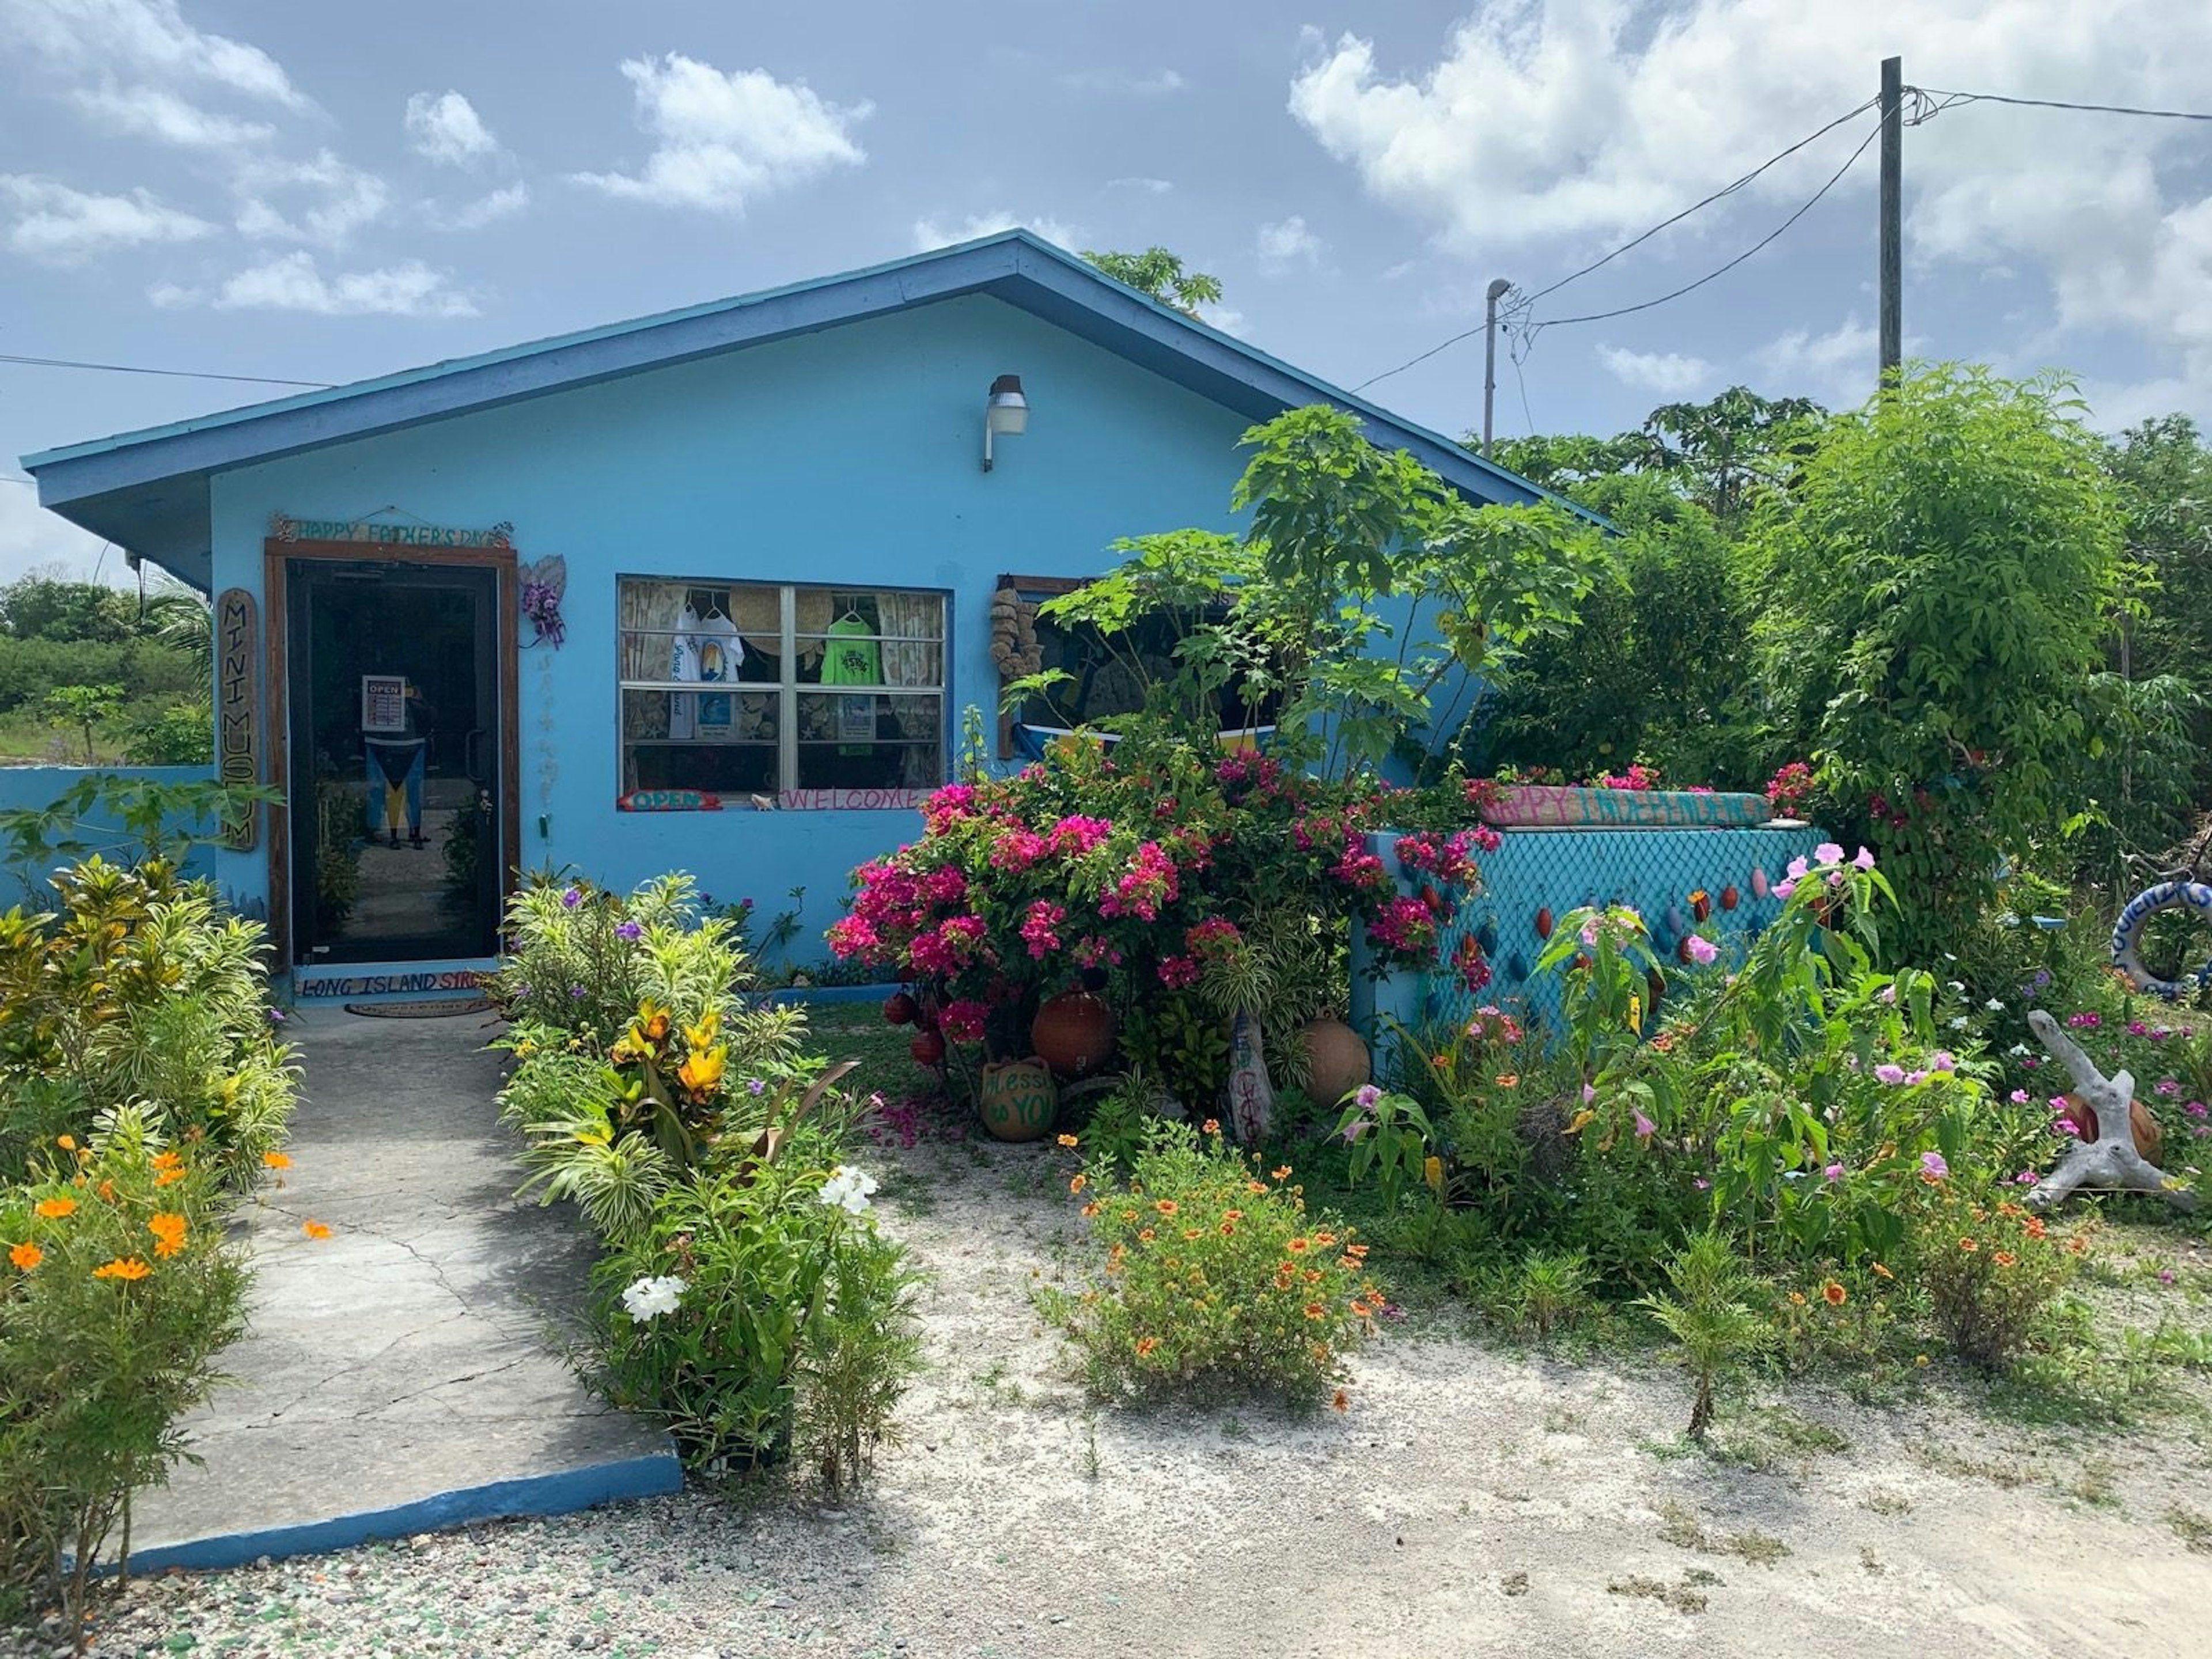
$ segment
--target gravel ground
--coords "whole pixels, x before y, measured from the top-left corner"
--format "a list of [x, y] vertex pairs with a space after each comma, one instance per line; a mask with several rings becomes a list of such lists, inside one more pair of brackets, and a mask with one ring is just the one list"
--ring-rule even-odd
[[542, 1522], [514, 1522], [210, 1576], [169, 1576], [136, 1584], [104, 1619], [100, 1654], [858, 1656], [1307, 1656], [1727, 1654], [2020, 1655], [2203, 1659], [2212, 1564], [2206, 1449], [2169, 1428], [2163, 1441], [2020, 1430], [1925, 1406], [1871, 1412], [1803, 1389], [1765, 1423], [1778, 1461], [1765, 1472], [1679, 1451], [1682, 1382], [1636, 1355], [1569, 1364], [1514, 1356], [1410, 1322], [1362, 1352], [1350, 1413], [1298, 1418], [1237, 1405], [1167, 1415], [1094, 1411], [1030, 1310], [1029, 1289], [1074, 1265], [1071, 1206], [1041, 1150], [932, 1141], [877, 1153], [884, 1218], [934, 1276], [925, 1304], [933, 1366], [902, 1412], [905, 1443], [887, 1451], [867, 1495], [842, 1510], [790, 1494], [731, 1500], [697, 1493]]

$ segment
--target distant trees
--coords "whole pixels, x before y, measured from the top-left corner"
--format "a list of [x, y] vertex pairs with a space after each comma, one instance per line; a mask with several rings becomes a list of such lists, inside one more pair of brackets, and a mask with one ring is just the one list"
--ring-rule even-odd
[[70, 580], [57, 571], [41, 568], [0, 587], [0, 761], [64, 758], [73, 762], [191, 763], [210, 759], [212, 753], [211, 624], [207, 603], [193, 592], [172, 583], [142, 602], [137, 593]]

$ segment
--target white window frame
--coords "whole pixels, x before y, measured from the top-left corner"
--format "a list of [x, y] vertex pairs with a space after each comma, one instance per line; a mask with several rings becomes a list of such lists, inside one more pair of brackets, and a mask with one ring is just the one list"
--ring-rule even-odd
[[[628, 790], [629, 750], [634, 742], [678, 747], [708, 745], [702, 740], [630, 738], [626, 729], [625, 695], [631, 692], [722, 693], [734, 696], [777, 695], [776, 778], [780, 797], [799, 793], [799, 699], [802, 695], [936, 697], [939, 764], [932, 787], [947, 781], [952, 755], [946, 672], [950, 663], [951, 595], [946, 590], [883, 584], [780, 583], [749, 579], [660, 576], [624, 572], [617, 575], [617, 784]], [[714, 682], [623, 678], [624, 635], [667, 631], [624, 629], [620, 623], [623, 586], [632, 582], [684, 589], [775, 591], [778, 597], [780, 676], [775, 682], [733, 680]], [[935, 599], [939, 605], [939, 629], [936, 636], [873, 635], [862, 636], [878, 646], [922, 642], [937, 647], [940, 678], [932, 684], [845, 686], [800, 681], [795, 674], [799, 659], [798, 600], [802, 591], [853, 596], [885, 593]]]

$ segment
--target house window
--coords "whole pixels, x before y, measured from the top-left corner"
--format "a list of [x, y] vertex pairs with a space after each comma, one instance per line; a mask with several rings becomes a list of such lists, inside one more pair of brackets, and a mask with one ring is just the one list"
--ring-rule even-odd
[[703, 790], [739, 805], [750, 795], [775, 796], [794, 805], [793, 792], [826, 792], [833, 805], [848, 793], [934, 789], [945, 780], [945, 596], [927, 592], [623, 577], [618, 581], [621, 791]]

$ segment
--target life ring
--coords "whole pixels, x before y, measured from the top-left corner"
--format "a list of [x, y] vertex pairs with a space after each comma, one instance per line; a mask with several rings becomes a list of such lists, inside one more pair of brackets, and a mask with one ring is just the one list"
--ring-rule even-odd
[[2116, 964], [2141, 991], [2172, 1001], [2193, 992], [2194, 984], [2160, 979], [2150, 974], [2141, 963], [2138, 948], [2142, 933], [2151, 915], [2165, 908], [2183, 908], [2194, 911], [2201, 918], [2212, 918], [2212, 886], [2187, 882], [2170, 881], [2151, 887], [2133, 898], [2120, 913], [2110, 946]]

